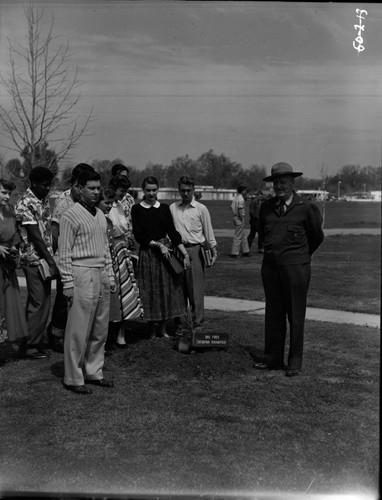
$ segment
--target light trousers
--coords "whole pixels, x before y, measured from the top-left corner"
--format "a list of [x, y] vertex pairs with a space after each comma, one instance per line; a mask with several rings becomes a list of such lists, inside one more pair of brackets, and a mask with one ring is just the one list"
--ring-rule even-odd
[[187, 298], [191, 307], [193, 322], [194, 327], [203, 325], [204, 319], [204, 265], [203, 265], [200, 253], [200, 245], [185, 248], [190, 256], [191, 266], [190, 270], [185, 271], [186, 292]]
[[235, 231], [232, 244], [231, 255], [239, 255], [240, 249], [242, 253], [249, 253], [248, 241], [244, 231], [244, 221], [235, 215], [233, 220]]
[[105, 269], [73, 266], [74, 288], [74, 294], [73, 301], [68, 313], [68, 319], [65, 332], [64, 349], [64, 364], [65, 368], [64, 383], [68, 385], [84, 385], [85, 379], [94, 380], [103, 379], [104, 351], [104, 346], [107, 338], [110, 300], [110, 289], [109, 278]]

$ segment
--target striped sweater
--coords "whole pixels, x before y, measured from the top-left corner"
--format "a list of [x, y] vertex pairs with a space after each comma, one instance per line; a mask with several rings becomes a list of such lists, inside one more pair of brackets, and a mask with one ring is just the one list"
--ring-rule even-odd
[[91, 214], [80, 203], [76, 203], [65, 212], [60, 219], [60, 233], [58, 243], [59, 265], [63, 286], [66, 289], [74, 286], [73, 277], [73, 266], [82, 266], [87, 267], [102, 268], [106, 267], [109, 277], [113, 283], [114, 277], [111, 261], [107, 232], [107, 225], [105, 216], [101, 210], [97, 208], [95, 217]]

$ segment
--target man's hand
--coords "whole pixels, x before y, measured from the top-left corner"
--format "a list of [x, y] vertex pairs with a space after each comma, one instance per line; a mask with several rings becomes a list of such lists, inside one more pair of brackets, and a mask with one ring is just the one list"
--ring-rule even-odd
[[184, 269], [189, 269], [191, 266], [191, 262], [190, 255], [187, 253], [184, 257], [183, 266], [184, 264]]
[[115, 281], [111, 281], [110, 284], [110, 291], [111, 293], [115, 293], [117, 289], [117, 287]]
[[72, 287], [63, 290], [63, 294], [67, 300], [69, 308], [70, 307], [71, 307], [73, 301], [74, 293], [74, 287]]
[[213, 252], [212, 259], [211, 267], [212, 266], [214, 266], [216, 262], [218, 254], [216, 253], [218, 252]]

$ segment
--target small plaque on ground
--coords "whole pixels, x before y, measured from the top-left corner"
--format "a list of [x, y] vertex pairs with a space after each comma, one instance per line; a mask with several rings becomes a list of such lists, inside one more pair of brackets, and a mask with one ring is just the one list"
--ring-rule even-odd
[[192, 345], [195, 347], [228, 347], [228, 333], [214, 333], [194, 332], [192, 335]]

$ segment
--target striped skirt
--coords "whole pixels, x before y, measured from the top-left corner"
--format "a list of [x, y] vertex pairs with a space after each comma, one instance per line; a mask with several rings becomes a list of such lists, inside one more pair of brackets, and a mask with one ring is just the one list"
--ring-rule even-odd
[[115, 256], [113, 264], [117, 285], [117, 292], [120, 300], [121, 316], [121, 321], [129, 320], [141, 317], [143, 313], [140, 295], [129, 250], [124, 239], [115, 239], [114, 244], [114, 254]]
[[183, 288], [182, 274], [177, 275], [171, 272], [164, 262], [160, 252], [155, 249], [146, 249], [141, 247], [139, 252], [138, 271], [138, 280], [144, 312], [144, 319], [151, 321], [161, 321], [184, 315], [186, 310]]

